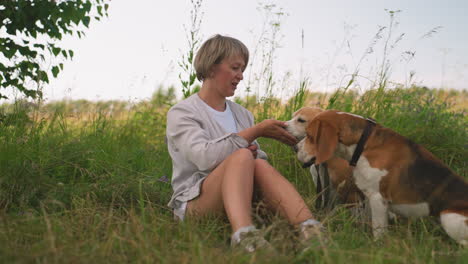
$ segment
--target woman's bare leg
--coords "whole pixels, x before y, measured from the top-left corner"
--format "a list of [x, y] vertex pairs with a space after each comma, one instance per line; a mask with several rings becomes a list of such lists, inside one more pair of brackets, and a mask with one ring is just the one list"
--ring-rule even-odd
[[254, 160], [250, 150], [246, 149], [241, 149], [235, 152], [219, 165], [205, 180], [202, 186], [201, 195], [196, 199], [189, 202], [187, 208], [187, 214], [196, 214], [201, 215], [209, 213], [217, 212], [221, 213], [225, 210], [234, 232], [241, 227], [252, 225], [251, 207], [254, 179], [257, 186], [269, 206], [275, 210], [279, 211], [281, 215], [288, 219], [291, 224], [297, 224], [314, 217], [302, 198], [292, 184], [287, 180], [265, 160], [259, 159]]
[[311, 212], [300, 195], [291, 183], [286, 179], [266, 161], [261, 159], [255, 159], [255, 184], [261, 192], [263, 198], [267, 204], [269, 206], [280, 213], [283, 217], [287, 218], [290, 223], [294, 225], [301, 223], [306, 220], [314, 217]]
[[207, 176], [202, 185], [200, 197], [188, 202], [187, 209], [187, 214], [203, 215], [208, 213], [221, 212], [225, 211], [231, 224], [232, 229], [234, 232], [239, 228], [252, 225], [251, 208], [253, 190], [255, 161], [251, 151], [247, 148], [238, 150], [232, 154]]

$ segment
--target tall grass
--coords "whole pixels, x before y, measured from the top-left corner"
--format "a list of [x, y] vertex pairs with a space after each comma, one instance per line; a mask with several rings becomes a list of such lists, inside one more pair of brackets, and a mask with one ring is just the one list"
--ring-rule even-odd
[[[464, 263], [468, 258], [468, 252], [450, 239], [441, 228], [436, 219], [429, 218], [413, 220], [399, 219], [391, 225], [388, 233], [382, 241], [374, 242], [367, 225], [359, 222], [343, 208], [338, 207], [331, 212], [313, 212], [328, 226], [330, 243], [325, 250], [313, 250], [302, 255], [295, 251], [294, 229], [278, 216], [272, 215], [256, 219], [257, 224], [266, 230], [270, 240], [279, 252], [280, 256], [247, 255], [231, 250], [228, 241], [231, 231], [225, 218], [212, 218], [176, 223], [166, 205], [171, 195], [171, 187], [163, 176], [171, 176], [171, 164], [164, 141], [165, 112], [168, 108], [172, 97], [159, 91], [152, 101], [157, 103], [143, 102], [119, 113], [110, 114], [102, 110], [90, 115], [70, 114], [71, 110], [39, 115], [48, 117], [31, 120], [31, 111], [16, 105], [16, 117], [0, 126], [0, 134], [3, 143], [0, 147], [1, 181], [0, 188], [0, 259], [4, 262], [86, 263], [91, 262], [193, 263], [294, 262], [334, 263], [341, 262], [388, 263]], [[431, 90], [414, 87], [410, 89], [382, 91], [377, 98], [374, 90], [357, 97], [339, 97], [334, 108], [347, 107], [352, 100], [350, 111], [374, 117], [384, 124], [426, 146], [463, 177], [468, 178], [466, 140], [468, 135], [466, 113], [450, 110], [453, 106]], [[261, 146], [270, 154], [270, 162], [295, 184], [312, 209], [315, 199], [314, 186], [308, 171], [301, 168], [289, 147], [268, 139], [260, 139]], [[374, 108], [375, 100], [381, 100], [378, 104], [385, 104], [386, 112]], [[287, 110], [288, 104], [280, 104], [280, 109], [271, 109], [271, 114]], [[264, 111], [261, 107], [250, 109], [258, 114]], [[73, 115], [83, 116], [82, 120], [76, 120]]]
[[[0, 133], [2, 140], [0, 159], [2, 170], [0, 201], [1, 206], [7, 211], [29, 206], [37, 207], [40, 201], [49, 201], [53, 204], [70, 204], [73, 196], [95, 195], [98, 199], [109, 202], [114, 199], [126, 200], [126, 203], [139, 199], [140, 189], [154, 188], [157, 178], [170, 173], [170, 167], [160, 123], [164, 116], [162, 109], [147, 109], [146, 105], [143, 109], [134, 109], [129, 116], [122, 120], [112, 118], [101, 112], [97, 112], [83, 120], [76, 120], [61, 112], [55, 112], [49, 118], [26, 122], [22, 118], [0, 127]], [[154, 192], [151, 200], [165, 200], [161, 195], [168, 192], [167, 188], [162, 193]]]

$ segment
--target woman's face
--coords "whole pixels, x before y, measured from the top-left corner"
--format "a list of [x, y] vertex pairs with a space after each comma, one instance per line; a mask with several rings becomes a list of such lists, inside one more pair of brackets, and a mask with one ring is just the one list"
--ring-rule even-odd
[[212, 79], [215, 83], [215, 89], [224, 97], [228, 97], [233, 96], [238, 84], [243, 78], [243, 72], [246, 66], [244, 60], [241, 56], [231, 56], [231, 57], [223, 59], [220, 64], [214, 65]]

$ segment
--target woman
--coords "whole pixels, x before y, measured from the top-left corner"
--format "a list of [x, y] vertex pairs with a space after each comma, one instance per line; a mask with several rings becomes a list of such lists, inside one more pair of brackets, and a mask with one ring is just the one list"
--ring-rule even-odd
[[299, 227], [301, 241], [307, 241], [319, 234], [321, 225], [313, 216], [303, 200], [292, 184], [288, 181], [266, 161], [267, 155], [260, 149], [256, 139], [260, 137], [272, 138], [290, 145], [297, 144], [296, 138], [285, 130], [286, 122], [274, 120], [266, 120], [254, 125], [253, 115], [243, 107], [226, 99], [234, 95], [237, 86], [242, 79], [249, 57], [249, 52], [245, 45], [238, 40], [227, 36], [215, 35], [201, 46], [195, 58], [194, 64], [198, 79], [203, 83], [200, 91], [172, 107], [167, 114], [167, 131], [168, 147], [173, 163], [172, 185], [174, 193], [168, 205], [174, 209], [175, 216], [182, 221], [185, 215], [203, 215], [213, 213], [226, 213], [233, 231], [231, 239], [232, 246], [239, 246], [250, 252], [260, 248], [267, 249], [271, 247], [254, 226], [251, 213], [254, 188], [259, 190], [262, 198], [270, 208], [279, 212], [292, 224]]

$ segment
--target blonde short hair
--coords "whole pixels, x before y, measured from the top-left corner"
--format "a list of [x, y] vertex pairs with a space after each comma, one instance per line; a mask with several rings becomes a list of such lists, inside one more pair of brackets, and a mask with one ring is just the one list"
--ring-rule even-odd
[[194, 65], [198, 81], [202, 81], [207, 78], [210, 74], [214, 65], [220, 64], [223, 59], [238, 55], [242, 56], [246, 65], [248, 64], [249, 56], [249, 52], [246, 46], [240, 41], [234, 38], [217, 34], [216, 34], [204, 42], [200, 48], [197, 53], [194, 61]]

